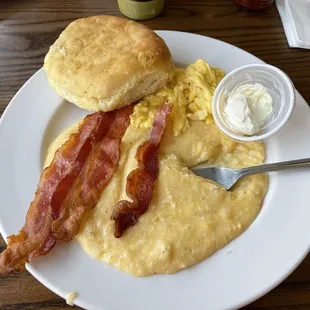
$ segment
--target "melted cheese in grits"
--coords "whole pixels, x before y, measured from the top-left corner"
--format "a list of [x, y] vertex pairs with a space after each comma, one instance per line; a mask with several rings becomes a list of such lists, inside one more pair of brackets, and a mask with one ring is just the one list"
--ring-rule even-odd
[[[231, 191], [227, 192], [224, 188], [213, 182], [196, 176], [187, 168], [205, 161], [228, 167], [241, 167], [262, 164], [265, 156], [264, 145], [256, 143], [246, 144], [238, 144], [225, 137], [214, 124], [208, 124], [203, 121], [189, 120], [189, 127], [177, 137], [173, 135], [173, 122], [169, 124], [161, 144], [160, 169], [153, 196], [149, 209], [138, 221], [136, 225], [127, 229], [121, 238], [116, 239], [113, 234], [113, 223], [110, 219], [113, 208], [118, 201], [127, 197], [125, 193], [126, 177], [136, 166], [135, 154], [138, 146], [146, 140], [149, 130], [130, 125], [122, 141], [120, 162], [115, 175], [102, 193], [100, 200], [96, 208], [88, 213], [83, 222], [77, 239], [84, 250], [91, 256], [136, 276], [145, 276], [164, 273], [174, 273], [182, 269], [200, 262], [241, 234], [252, 222], [258, 214], [268, 187], [267, 175], [256, 175], [243, 178]], [[50, 147], [46, 161], [46, 165], [50, 164], [54, 153], [68, 138], [71, 133], [77, 130], [78, 125], [74, 125], [58, 137]]]

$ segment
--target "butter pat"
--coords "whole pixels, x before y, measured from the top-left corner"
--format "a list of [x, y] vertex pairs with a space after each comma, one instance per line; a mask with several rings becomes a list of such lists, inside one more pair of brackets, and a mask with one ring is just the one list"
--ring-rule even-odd
[[272, 108], [273, 100], [266, 87], [258, 83], [254, 84], [245, 84], [238, 87], [230, 94], [226, 101], [224, 116], [228, 125], [234, 130], [242, 134], [251, 135], [256, 134], [260, 130], [268, 116], [272, 113], [273, 107]]

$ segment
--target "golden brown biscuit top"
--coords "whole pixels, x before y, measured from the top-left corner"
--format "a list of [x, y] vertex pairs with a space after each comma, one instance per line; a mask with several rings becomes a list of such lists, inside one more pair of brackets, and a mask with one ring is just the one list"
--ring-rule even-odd
[[44, 67], [49, 79], [56, 83], [65, 90], [69, 91], [83, 97], [101, 99], [108, 98], [116, 93], [119, 88], [123, 86], [131, 77], [139, 74], [156, 70], [162, 70], [167, 71], [171, 65], [171, 55], [164, 41], [151, 30], [145, 26], [129, 20], [113, 16], [94, 16], [77, 20], [73, 22], [64, 30], [56, 41], [51, 47], [45, 58]]

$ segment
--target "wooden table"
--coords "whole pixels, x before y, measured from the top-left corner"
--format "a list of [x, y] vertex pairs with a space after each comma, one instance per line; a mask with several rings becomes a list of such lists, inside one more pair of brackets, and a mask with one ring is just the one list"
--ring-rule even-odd
[[[310, 103], [310, 50], [289, 49], [278, 13], [275, 6], [260, 14], [250, 14], [241, 10], [234, 5], [232, 0], [166, 0], [166, 6], [162, 16], [144, 23], [154, 29], [178, 30], [198, 33], [219, 39], [237, 46], [286, 71], [292, 79], [296, 87], [305, 99]], [[72, 21], [78, 18], [100, 14], [120, 15], [116, 0], [0, 0], [0, 116], [16, 92], [26, 81], [33, 74], [42, 66], [44, 55], [63, 29]], [[63, 300], [46, 288], [28, 273], [19, 273], [0, 278], [0, 309], [70, 309]], [[310, 256], [308, 256], [292, 275], [279, 286], [264, 297], [244, 309], [285, 310], [310, 310]], [[5, 242], [0, 238], [0, 251], [5, 248]]]

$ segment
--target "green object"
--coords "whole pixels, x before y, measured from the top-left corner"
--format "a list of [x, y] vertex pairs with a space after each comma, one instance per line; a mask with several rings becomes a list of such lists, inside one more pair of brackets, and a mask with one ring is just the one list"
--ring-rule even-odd
[[118, 5], [120, 10], [122, 14], [132, 19], [137, 20], [142, 20], [151, 19], [159, 15], [161, 12], [163, 8], [164, 4], [164, 0], [137, 1], [131, 0], [118, 0]]

